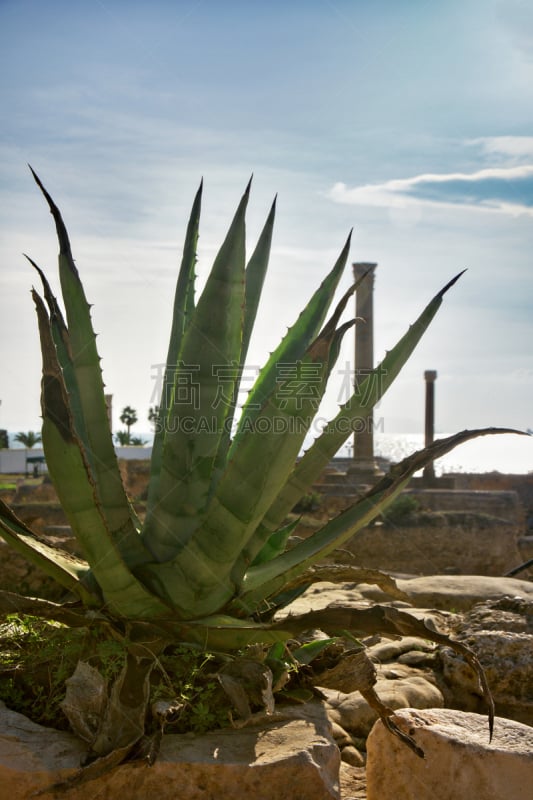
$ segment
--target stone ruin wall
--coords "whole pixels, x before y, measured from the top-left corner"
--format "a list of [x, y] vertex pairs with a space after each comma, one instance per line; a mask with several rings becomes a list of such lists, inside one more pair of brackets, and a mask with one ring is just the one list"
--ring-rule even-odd
[[[405, 520], [390, 524], [376, 523], [362, 530], [343, 547], [344, 553], [333, 555], [333, 560], [347, 559], [362, 566], [411, 575], [452, 574], [503, 575], [533, 556], [533, 475], [487, 475], [454, 475], [457, 490], [407, 490], [419, 500], [420, 512]], [[39, 487], [21, 486], [16, 493], [2, 495], [20, 517], [50, 541], [70, 550], [75, 550], [75, 544], [51, 483], [47, 478]], [[37, 595], [49, 579], [12, 550], [0, 538], [0, 586]], [[323, 491], [319, 508], [311, 513], [304, 513], [295, 535], [307, 536], [350, 504], [356, 496], [347, 492], [339, 496]], [[138, 510], [142, 513], [142, 503], [146, 498], [150, 462], [143, 460], [120, 461], [123, 478], [131, 498], [141, 503]], [[533, 580], [533, 568], [520, 573], [518, 577]]]

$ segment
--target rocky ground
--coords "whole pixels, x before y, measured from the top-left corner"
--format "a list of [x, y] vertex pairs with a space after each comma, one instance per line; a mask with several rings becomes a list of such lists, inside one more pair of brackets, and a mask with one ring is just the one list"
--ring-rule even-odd
[[[351, 605], [363, 607], [379, 602], [407, 608], [416, 615], [432, 621], [438, 629], [449, 632], [473, 648], [484, 666], [495, 701], [497, 715], [533, 726], [533, 583], [516, 579], [479, 576], [438, 576], [399, 577], [396, 584], [408, 595], [408, 602], [393, 600], [375, 586], [325, 583], [314, 585], [290, 607], [293, 614], [335, 605]], [[409, 707], [419, 709], [446, 707], [484, 714], [485, 710], [474, 675], [464, 661], [450, 650], [414, 637], [384, 639], [370, 646], [368, 651], [377, 668], [377, 693], [392, 708]], [[366, 797], [365, 776], [366, 739], [377, 717], [358, 692], [346, 694], [325, 689], [329, 717], [333, 723], [334, 735], [342, 753], [341, 788], [343, 800], [361, 800]]]
[[[377, 603], [391, 605], [408, 610], [419, 618], [430, 619], [436, 628], [457, 637], [476, 652], [485, 670], [495, 700], [497, 716], [533, 726], [533, 581], [478, 575], [454, 575], [439, 574], [420, 577], [397, 575], [397, 585], [405, 594], [405, 600], [396, 600], [374, 585], [317, 583], [291, 605], [288, 613], [301, 613], [333, 606], [369, 607]], [[382, 639], [369, 644], [368, 652], [377, 669], [376, 690], [382, 701], [393, 708], [435, 709], [448, 708], [481, 714], [486, 712], [475, 677], [464, 661], [448, 648], [437, 646], [421, 638], [405, 636], [397, 639]], [[376, 715], [357, 691], [345, 693], [325, 688], [327, 711], [342, 758], [340, 775], [342, 800], [363, 800], [366, 796], [366, 740], [376, 720]], [[51, 517], [53, 497], [46, 483], [36, 489], [28, 486], [28, 497], [23, 496], [25, 487], [19, 487], [18, 498], [21, 507], [26, 506], [31, 494], [33, 519], [25, 520], [46, 529], [50, 539], [69, 547], [69, 533], [60, 517]], [[0, 539], [0, 585], [34, 594], [42, 589], [44, 577], [21, 557], [11, 553], [7, 559], [7, 547]]]

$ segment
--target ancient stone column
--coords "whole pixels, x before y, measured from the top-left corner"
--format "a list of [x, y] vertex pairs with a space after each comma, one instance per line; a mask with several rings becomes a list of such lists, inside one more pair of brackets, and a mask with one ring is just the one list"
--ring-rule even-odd
[[[437, 377], [437, 371], [433, 370], [425, 370], [424, 375], [426, 384], [425, 401], [425, 447], [429, 446], [434, 440], [434, 414], [435, 410], [434, 383]], [[428, 481], [435, 481], [434, 463], [432, 462], [423, 469], [423, 478]]]
[[[374, 278], [377, 263], [361, 262], [353, 263], [353, 273], [355, 282], [364, 276], [364, 279], [356, 291], [356, 316], [364, 320], [355, 325], [355, 371], [354, 382], [356, 387], [361, 384], [374, 367], [373, 328], [373, 300]], [[371, 408], [358, 422], [354, 434], [354, 441], [352, 462], [350, 473], [360, 473], [362, 480], [370, 479], [379, 473], [374, 454], [373, 419], [373, 411]]]

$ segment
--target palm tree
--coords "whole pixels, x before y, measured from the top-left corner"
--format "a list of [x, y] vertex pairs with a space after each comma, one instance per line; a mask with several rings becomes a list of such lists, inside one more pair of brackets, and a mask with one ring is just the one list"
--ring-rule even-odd
[[31, 431], [26, 432], [19, 432], [15, 435], [14, 440], [23, 444], [26, 448], [31, 449], [37, 444], [41, 442], [41, 434]]
[[121, 446], [143, 446], [147, 444], [147, 440], [145, 440], [140, 437], [130, 436], [127, 430], [121, 430], [116, 432], [115, 437], [116, 442]]
[[131, 426], [135, 424], [138, 419], [136, 410], [129, 406], [126, 406], [123, 410], [119, 420], [126, 426], [128, 439], [130, 439], [130, 430]]

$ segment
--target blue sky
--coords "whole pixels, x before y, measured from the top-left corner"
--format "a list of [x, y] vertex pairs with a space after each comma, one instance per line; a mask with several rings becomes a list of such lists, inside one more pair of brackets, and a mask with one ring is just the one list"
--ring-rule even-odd
[[[128, 403], [139, 410], [138, 432], [146, 430], [156, 365], [165, 358], [176, 269], [192, 196], [203, 175], [205, 186], [200, 245], [200, 277], [206, 272], [251, 172], [254, 176], [248, 228], [251, 249], [276, 191], [279, 195], [276, 233], [260, 323], [248, 362], [259, 367], [334, 261], [350, 228], [355, 227], [350, 261], [376, 261], [375, 334], [376, 359], [395, 343], [434, 293], [465, 266], [469, 269], [447, 297], [439, 316], [379, 410], [386, 432], [423, 430], [423, 371], [438, 370], [436, 428], [445, 431], [490, 424], [533, 428], [533, 5], [519, 0], [388, 1], [307, 0], [290, 2], [73, 0], [0, 0], [0, 57], [2, 124], [0, 130], [0, 343], [1, 351], [0, 426], [12, 431], [38, 428], [40, 357], [30, 287], [37, 282], [21, 253], [33, 257], [55, 281], [56, 247], [53, 224], [25, 165], [30, 161], [61, 208], [93, 312], [105, 379], [117, 412]], [[327, 408], [342, 400], [343, 371], [351, 356], [351, 341], [344, 349]], [[348, 269], [341, 291], [351, 283]]]

